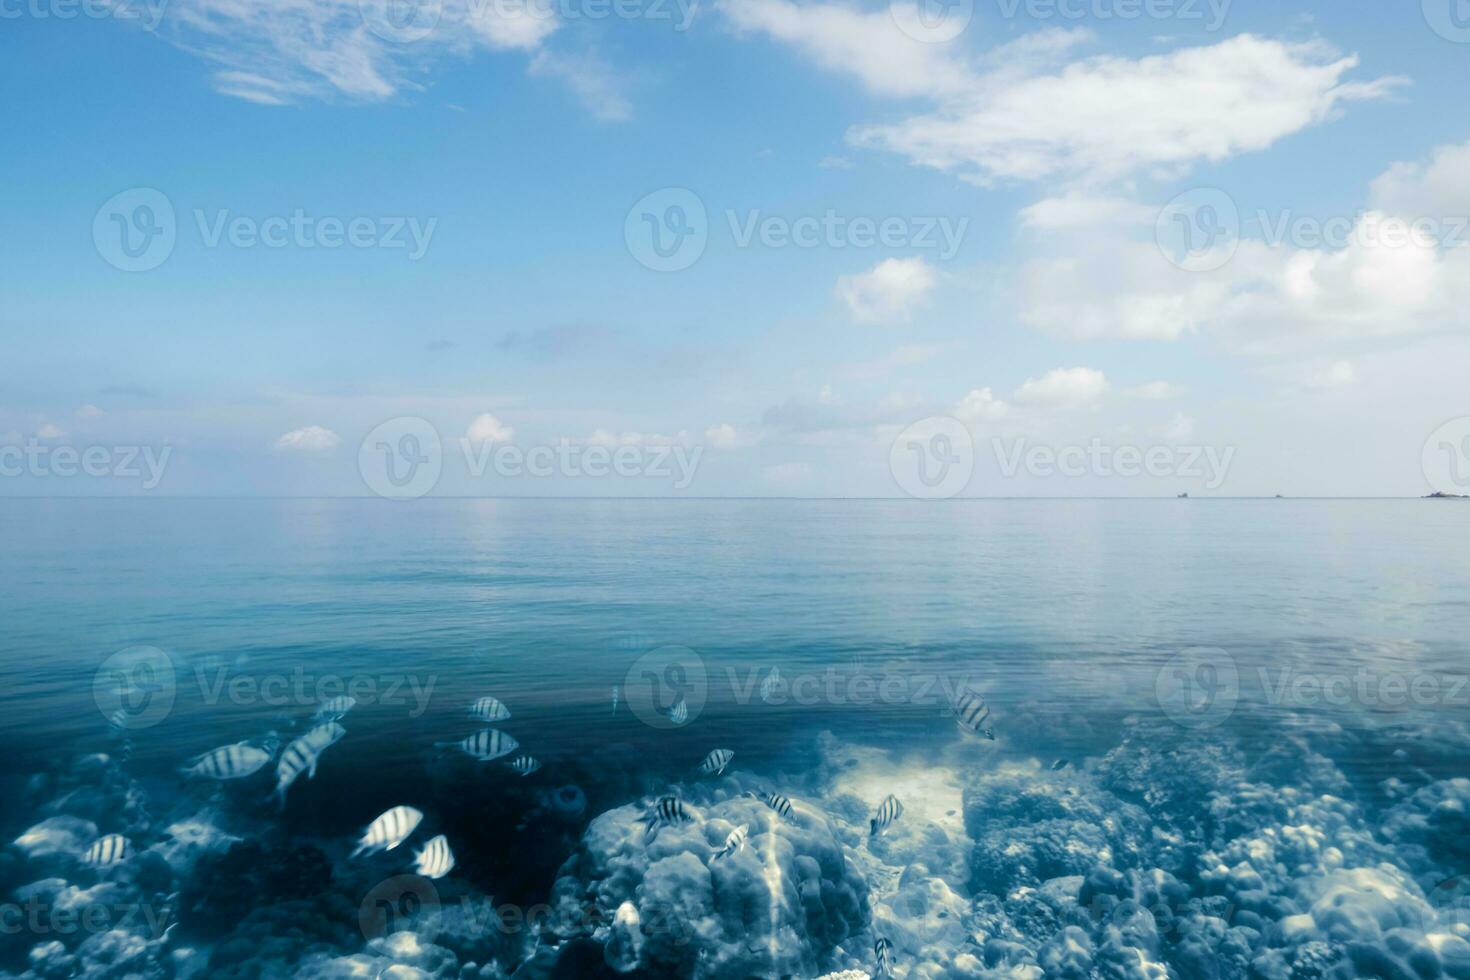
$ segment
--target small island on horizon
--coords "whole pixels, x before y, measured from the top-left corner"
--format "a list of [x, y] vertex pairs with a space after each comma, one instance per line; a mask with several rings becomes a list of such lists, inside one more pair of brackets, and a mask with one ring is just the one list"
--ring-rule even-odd
[[1441, 491], [1436, 491], [1427, 495], [1423, 499], [1470, 499], [1470, 495], [1448, 493]]

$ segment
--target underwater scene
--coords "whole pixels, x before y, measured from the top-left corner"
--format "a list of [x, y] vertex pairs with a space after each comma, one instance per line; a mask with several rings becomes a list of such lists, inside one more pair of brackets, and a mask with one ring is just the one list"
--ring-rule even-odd
[[0, 976], [30, 978], [864, 978], [1470, 978], [1470, 585], [1465, 508], [1416, 500], [423, 500], [9, 500], [0, 511], [4, 614], [0, 725]]

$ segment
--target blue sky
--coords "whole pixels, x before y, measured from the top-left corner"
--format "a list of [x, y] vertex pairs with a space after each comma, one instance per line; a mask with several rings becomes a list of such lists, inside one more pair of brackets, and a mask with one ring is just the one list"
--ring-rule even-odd
[[[426, 419], [442, 444], [435, 494], [895, 495], [914, 491], [894, 443], [924, 450], [944, 430], [966, 459], [963, 495], [1418, 494], [1442, 483], [1424, 464], [1463, 415], [1470, 229], [1470, 120], [1463, 110], [1470, 40], [1445, 4], [1191, 2], [990, 0], [940, 7], [826, 2], [621, 0], [622, 17], [597, 0], [456, 0], [409, 9], [408, 40], [371, 0], [169, 0], [83, 8], [67, 0], [0, 3], [5, 157], [2, 322], [10, 342], [0, 405], [0, 444], [42, 460], [59, 447], [104, 447], [114, 462], [88, 478], [40, 461], [0, 481], [0, 493], [355, 494], [374, 492], [359, 451], [368, 432], [401, 416]], [[464, 455], [485, 445], [627, 448], [637, 474], [473, 472]], [[642, 213], [661, 219], [690, 193], [705, 215], [692, 224], [697, 257], [668, 272], [647, 268]], [[161, 197], [172, 211], [171, 245], [128, 272], [116, 236]], [[157, 484], [112, 472], [130, 446], [169, 452]], [[652, 471], [670, 446], [698, 467], [689, 480]], [[1159, 467], [1135, 476], [1109, 464], [1130, 451], [1155, 452]], [[1064, 474], [1025, 454], [1037, 447], [1088, 461]], [[332, 246], [331, 222], [356, 223], [362, 244]], [[1188, 257], [1169, 236], [1176, 226], [1202, 235]], [[791, 227], [818, 231], [811, 245], [789, 243]], [[1239, 218], [1212, 236], [1222, 204]], [[894, 234], [870, 243], [862, 232], [886, 223]], [[1407, 243], [1379, 232], [1417, 228]]]

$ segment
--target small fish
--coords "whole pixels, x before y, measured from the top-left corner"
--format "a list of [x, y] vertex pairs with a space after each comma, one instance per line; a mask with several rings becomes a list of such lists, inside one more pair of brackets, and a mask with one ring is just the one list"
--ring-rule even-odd
[[1064, 759], [1056, 759], [1049, 768], [1053, 771], [1060, 771], [1068, 766], [1070, 760]]
[[889, 793], [881, 802], [878, 807], [875, 815], [870, 821], [870, 836], [876, 836], [886, 829], [904, 813], [903, 803], [894, 795]]
[[675, 725], [683, 725], [688, 721], [689, 713], [687, 702], [682, 698], [669, 710], [669, 718], [673, 721]]
[[658, 828], [675, 824], [692, 822], [695, 818], [693, 812], [676, 796], [668, 795], [659, 798], [647, 812], [635, 822], [647, 824], [647, 832], [651, 837]]
[[469, 709], [470, 716], [477, 720], [488, 723], [506, 720], [511, 718], [511, 712], [502, 702], [491, 696], [484, 696], [475, 701]]
[[399, 805], [387, 810], [369, 824], [350, 857], [356, 857], [364, 853], [393, 850], [411, 835], [423, 819], [423, 812], [411, 806]]
[[518, 741], [510, 735], [495, 729], [485, 728], [461, 740], [437, 743], [439, 747], [456, 747], [466, 754], [480, 761], [492, 761], [514, 752], [519, 746]]
[[620, 688], [617, 684], [612, 687], [612, 714], [616, 715], [620, 700]]
[[978, 734], [989, 740], [994, 740], [995, 736], [992, 729], [984, 726], [990, 715], [990, 710], [982, 696], [966, 688], [956, 696], [953, 706], [957, 723], [962, 730], [974, 734]]
[[706, 775], [721, 775], [733, 758], [733, 751], [726, 749], [714, 749], [708, 755], [700, 764], [698, 768], [700, 772]]
[[246, 742], [239, 742], [214, 749], [190, 759], [182, 771], [184, 776], [222, 780], [231, 780], [244, 778], [254, 774], [269, 763], [272, 757], [270, 753]]
[[279, 807], [285, 809], [287, 790], [304, 771], [310, 779], [314, 777], [321, 753], [346, 734], [345, 729], [334, 721], [313, 728], [287, 745], [277, 766], [278, 783], [275, 791]]
[[714, 855], [714, 859], [730, 856], [744, 848], [748, 835], [748, 825], [742, 824], [733, 829], [726, 839], [723, 848]]
[[759, 800], [775, 811], [780, 817], [790, 817], [793, 808], [790, 799], [780, 793], [762, 793], [750, 792], [746, 795]]
[[99, 868], [109, 867], [127, 860], [132, 855], [132, 848], [128, 839], [119, 834], [111, 834], [99, 838], [88, 848], [81, 858], [82, 863], [90, 867]]
[[456, 862], [446, 837], [441, 834], [428, 841], [424, 848], [415, 854], [416, 872], [426, 878], [435, 879], [443, 877], [453, 869]]
[[523, 754], [510, 761], [508, 765], [521, 776], [528, 776], [539, 770], [542, 766], [541, 762], [532, 756]]
[[778, 667], [773, 666], [768, 674], [762, 681], [760, 687], [760, 696], [766, 703], [771, 703], [775, 695], [777, 687], [781, 682], [780, 672]]
[[320, 722], [336, 722], [342, 720], [358, 703], [356, 699], [350, 696], [343, 695], [322, 701], [314, 715], [314, 719]]
[[885, 937], [879, 937], [874, 944], [874, 950], [879, 978], [891, 976], [890, 957], [892, 942]]

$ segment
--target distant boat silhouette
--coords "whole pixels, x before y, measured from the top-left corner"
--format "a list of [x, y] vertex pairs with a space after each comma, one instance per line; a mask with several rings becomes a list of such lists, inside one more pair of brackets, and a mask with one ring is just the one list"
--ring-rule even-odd
[[1186, 492], [1182, 492], [1177, 495], [1177, 499], [1188, 499], [1190, 495]]

